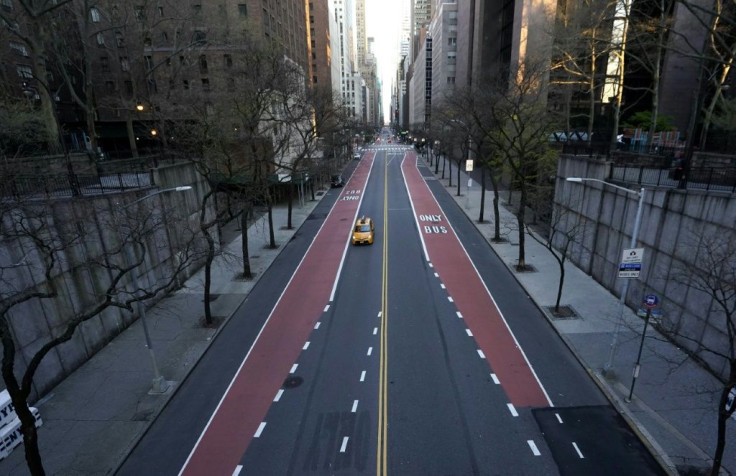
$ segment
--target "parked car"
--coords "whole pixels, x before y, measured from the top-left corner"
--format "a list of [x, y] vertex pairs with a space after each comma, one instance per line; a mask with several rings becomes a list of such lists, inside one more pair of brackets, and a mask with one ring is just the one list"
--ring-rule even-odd
[[356, 151], [353, 155], [353, 159], [356, 160], [360, 160], [361, 158], [361, 153]]

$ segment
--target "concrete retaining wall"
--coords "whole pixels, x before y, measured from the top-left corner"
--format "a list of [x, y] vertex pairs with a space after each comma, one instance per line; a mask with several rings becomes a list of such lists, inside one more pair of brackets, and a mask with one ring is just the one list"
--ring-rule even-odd
[[[114, 253], [126, 229], [120, 218], [123, 207], [125, 219], [140, 217], [154, 223], [145, 240], [146, 254], [144, 264], [137, 269], [139, 285], [145, 287], [169, 278], [178, 259], [182, 259], [176, 253], [198, 229], [199, 205], [207, 187], [189, 163], [160, 167], [154, 173], [157, 187], [91, 197], [35, 203], [48, 219], [50, 232], [59, 237], [81, 236], [79, 240], [59, 253], [60, 260], [52, 278], [60, 295], [52, 299], [34, 299], [12, 308], [9, 314], [9, 320], [16, 345], [16, 375], [20, 376], [33, 354], [53, 336], [60, 335], [73, 317], [93, 305], [109, 284], [111, 275], [109, 268], [94, 265], [97, 260], [124, 264], [124, 253]], [[43, 394], [85, 362], [138, 317], [133, 312], [110, 306], [105, 311], [80, 325], [71, 340], [56, 347], [43, 360], [35, 376], [32, 400]], [[0, 244], [0, 258], [3, 264], [20, 264], [4, 270], [3, 283], [12, 283], [16, 290], [26, 289], [33, 285], [42, 286], [47, 282], [39, 265], [34, 243], [27, 240], [3, 240]], [[190, 184], [193, 190], [160, 194], [132, 206], [125, 206], [157, 190]], [[184, 280], [195, 271], [196, 266], [190, 266], [179, 282]], [[132, 290], [129, 275], [125, 286]]]
[[[711, 297], [676, 284], [671, 278], [676, 271], [685, 267], [693, 269], [699, 265], [697, 245], [693, 244], [698, 232], [706, 230], [712, 233], [723, 233], [736, 238], [736, 196], [725, 193], [669, 189], [646, 189], [639, 238], [636, 247], [645, 249], [641, 277], [630, 281], [626, 304], [633, 309], [639, 309], [643, 296], [652, 293], [660, 297], [663, 316], [662, 326], [690, 338], [675, 338], [681, 346], [695, 352], [702, 346], [726, 352], [728, 341], [722, 315]], [[569, 254], [570, 260], [619, 297], [623, 283], [617, 276], [623, 249], [629, 248], [638, 206], [638, 197], [597, 182], [574, 183], [565, 181], [566, 177], [584, 177], [604, 180], [608, 175], [608, 162], [563, 156], [559, 162], [556, 184], [555, 205], [570, 216], [562, 222], [569, 228], [579, 223], [583, 230], [576, 239]], [[698, 354], [724, 375], [724, 361], [713, 357], [710, 353], [702, 352]], [[640, 190], [636, 185], [626, 185], [634, 191]]]

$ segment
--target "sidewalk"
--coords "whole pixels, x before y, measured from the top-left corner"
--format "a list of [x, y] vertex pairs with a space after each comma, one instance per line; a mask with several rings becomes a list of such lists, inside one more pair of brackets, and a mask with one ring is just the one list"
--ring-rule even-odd
[[[40, 409], [43, 425], [39, 430], [40, 449], [46, 473], [50, 475], [96, 475], [111, 474], [123, 460], [207, 349], [218, 331], [246, 298], [251, 290], [318, 203], [322, 196], [321, 192], [315, 201], [306, 200], [302, 207], [295, 199], [292, 215], [293, 230], [284, 229], [288, 219], [286, 205], [274, 207], [275, 240], [279, 248], [270, 249], [266, 214], [248, 228], [250, 261], [254, 278], [250, 280], [237, 279], [237, 275], [242, 272], [242, 263], [234, 257], [241, 255], [242, 234], [236, 219], [226, 226], [222, 234], [233, 239], [223, 246], [223, 253], [217, 256], [212, 266], [212, 312], [219, 325], [213, 328], [203, 327], [203, 269], [191, 277], [183, 288], [148, 310], [146, 315], [152, 343], [161, 373], [171, 386], [164, 395], [148, 395], [152, 385], [153, 373], [149, 354], [146, 350], [141, 323], [139, 319], [34, 405]], [[4, 460], [0, 461], [0, 475], [28, 475], [22, 443]]]
[[[614, 331], [621, 314], [619, 299], [571, 263], [565, 263], [566, 276], [561, 304], [573, 308], [578, 318], [555, 319], [547, 309], [555, 305], [560, 266], [548, 250], [531, 238], [525, 240], [526, 262], [534, 267], [537, 271], [520, 273], [513, 270], [518, 258], [518, 234], [514, 231], [506, 236], [509, 242], [499, 244], [490, 242], [493, 232], [492, 192], [486, 192], [484, 223], [478, 223], [481, 193], [480, 184], [473, 182], [468, 195], [468, 175], [461, 171], [461, 196], [457, 197], [457, 170], [453, 167], [453, 188], [448, 188], [448, 179], [441, 179], [441, 171], [437, 177], [479, 230], [496, 253], [506, 264], [597, 384], [663, 465], [673, 473], [709, 468], [716, 442], [717, 409], [720, 383], [649, 326], [641, 360], [641, 369], [632, 401], [626, 404], [644, 323], [631, 309], [625, 308], [612, 370], [603, 377], [602, 370], [608, 360]], [[732, 474], [736, 469], [736, 432], [733, 428], [736, 422], [731, 422], [724, 455], [722, 474]], [[513, 210], [506, 208], [507, 193], [501, 193], [501, 231], [506, 223], [515, 223]]]

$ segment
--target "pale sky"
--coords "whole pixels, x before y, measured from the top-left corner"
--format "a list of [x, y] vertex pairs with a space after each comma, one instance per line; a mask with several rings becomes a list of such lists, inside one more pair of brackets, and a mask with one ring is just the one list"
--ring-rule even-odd
[[399, 37], [401, 25], [401, 7], [402, 3], [409, 0], [366, 0], [366, 36], [375, 38], [375, 52], [378, 64], [378, 74], [382, 83], [384, 120], [390, 120], [390, 101], [392, 82], [397, 67], [399, 48]]

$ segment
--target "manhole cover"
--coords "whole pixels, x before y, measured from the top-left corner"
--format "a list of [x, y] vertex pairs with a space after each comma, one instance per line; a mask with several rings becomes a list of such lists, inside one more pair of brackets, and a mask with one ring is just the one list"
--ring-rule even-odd
[[287, 389], [291, 388], [295, 388], [299, 386], [303, 383], [303, 378], [298, 376], [289, 376], [291, 377], [287, 377], [283, 384], [283, 387]]

